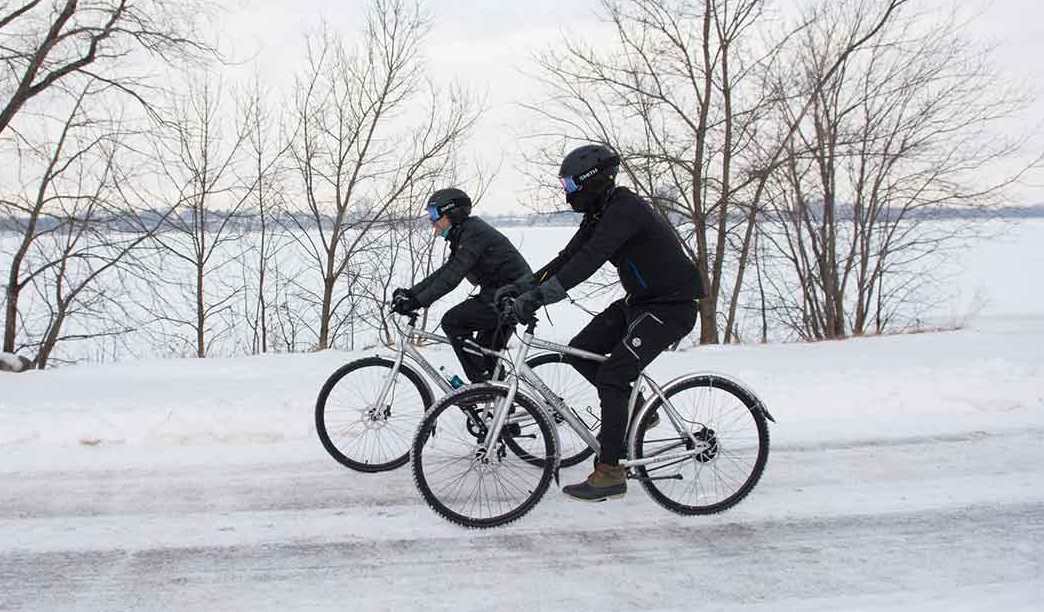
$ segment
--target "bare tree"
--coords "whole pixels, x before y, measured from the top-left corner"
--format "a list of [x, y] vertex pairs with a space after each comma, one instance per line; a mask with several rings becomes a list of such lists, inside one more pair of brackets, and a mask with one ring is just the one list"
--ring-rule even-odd
[[[695, 3], [678, 0], [604, 0], [604, 9], [617, 34], [616, 44], [603, 52], [569, 40], [563, 52], [546, 54], [539, 59], [546, 82], [553, 90], [553, 103], [530, 107], [551, 127], [541, 135], [568, 141], [584, 140], [608, 143], [622, 154], [625, 172], [633, 185], [673, 221], [705, 281], [709, 295], [701, 301], [701, 342], [719, 342], [719, 309], [724, 289], [731, 284], [731, 299], [726, 301], [725, 340], [731, 339], [744, 270], [748, 264], [757, 215], [770, 176], [783, 159], [785, 137], [793, 126], [774, 129], [767, 124], [773, 100], [781, 95], [809, 101], [819, 86], [788, 93], [763, 78], [793, 37], [809, 25], [806, 19], [776, 38], [757, 36], [764, 8], [762, 0], [705, 0]], [[824, 73], [831, 75], [846, 56], [869, 42], [905, 0], [876, 3], [876, 11], [853, 24], [842, 47], [832, 49]]]
[[[235, 258], [228, 250], [229, 245], [240, 238], [240, 226], [235, 222], [256, 186], [243, 186], [236, 175], [236, 166], [243, 163], [243, 152], [248, 135], [248, 125], [241, 120], [228, 120], [232, 113], [222, 108], [222, 86], [204, 77], [190, 76], [187, 95], [177, 101], [176, 118], [169, 122], [173, 135], [169, 140], [158, 140], [163, 172], [175, 202], [174, 214], [170, 217], [167, 230], [156, 236], [156, 242], [163, 251], [191, 270], [190, 280], [185, 282], [170, 269], [161, 270], [161, 285], [188, 288], [193, 305], [190, 315], [183, 315], [175, 301], [184, 297], [179, 291], [164, 303], [162, 313], [156, 313], [161, 319], [191, 329], [196, 357], [207, 356], [209, 345], [229, 331], [229, 326], [215, 328], [212, 324], [218, 314], [227, 311], [243, 286], [221, 288], [214, 274], [233, 263]], [[254, 176], [255, 181], [264, 177]]]
[[302, 304], [306, 303], [299, 294], [300, 289], [293, 281], [298, 271], [294, 269], [284, 269], [283, 263], [277, 258], [272, 261], [270, 282], [271, 294], [271, 321], [268, 344], [269, 350], [280, 352], [294, 352], [307, 348], [306, 340], [307, 328], [299, 311]]
[[410, 259], [414, 256], [413, 247], [413, 235], [417, 226], [413, 219], [391, 224], [391, 231], [387, 232], [377, 244], [377, 248], [372, 250], [364, 267], [368, 271], [366, 275], [351, 293], [352, 299], [350, 311], [351, 339], [350, 348], [354, 345], [357, 323], [361, 322], [367, 328], [376, 330], [380, 343], [390, 346], [395, 339], [392, 333], [386, 304], [390, 303], [391, 295], [400, 277], [397, 273], [404, 259]]
[[799, 291], [783, 290], [776, 294], [787, 325], [805, 339], [836, 338], [886, 330], [932, 276], [926, 267], [933, 256], [963, 233], [961, 224], [933, 222], [933, 215], [946, 208], [984, 208], [998, 205], [998, 197], [1021, 173], [989, 180], [987, 171], [993, 163], [1018, 151], [1018, 142], [998, 137], [994, 126], [1023, 107], [1026, 99], [997, 77], [987, 54], [960, 37], [960, 22], [953, 16], [906, 14], [883, 27], [874, 44], [846, 58], [840, 69], [827, 76], [825, 59], [843, 42], [837, 39], [859, 15], [836, 7], [819, 13], [815, 26], [807, 30], [786, 80], [802, 79], [821, 83], [808, 114], [799, 121], [789, 103], [780, 105], [785, 120], [798, 126], [786, 143], [790, 154], [768, 217], [774, 222], [766, 228], [766, 236], [798, 282]]
[[[149, 84], [121, 61], [137, 53], [145, 52], [168, 62], [177, 59], [198, 59], [213, 55], [213, 48], [204, 43], [196, 31], [196, 23], [207, 14], [208, 3], [195, 0], [180, 0], [176, 4], [159, 0], [25, 0], [21, 2], [0, 4], [0, 56], [3, 66], [0, 70], [0, 135], [5, 133], [18, 113], [25, 108], [28, 102], [51, 89], [66, 86], [78, 77], [108, 84], [148, 106]], [[76, 90], [80, 85], [71, 85], [70, 90]]]
[[[41, 369], [47, 365], [59, 343], [127, 333], [133, 323], [107, 315], [119, 300], [100, 282], [103, 278], [132, 265], [139, 245], [152, 235], [163, 216], [146, 217], [135, 212], [120, 184], [128, 178], [120, 162], [135, 135], [111, 118], [91, 115], [83, 104], [98, 92], [90, 82], [77, 95], [55, 141], [37, 145], [18, 139], [27, 172], [42, 167], [22, 194], [0, 200], [0, 210], [5, 209], [17, 220], [20, 239], [13, 252], [5, 292], [4, 351], [11, 352], [25, 348], [35, 351], [34, 364]], [[137, 155], [132, 161], [124, 160], [122, 165], [130, 166], [141, 162]], [[23, 298], [28, 288], [34, 291], [27, 303]], [[77, 329], [67, 331], [71, 321]]]
[[[190, 0], [175, 5], [157, 0], [30, 0], [0, 5], [0, 157], [5, 168], [3, 202], [13, 213], [21, 240], [13, 252], [5, 293], [4, 348], [12, 351], [19, 323], [25, 326], [20, 299], [30, 283], [40, 288], [38, 299], [56, 309], [40, 347], [45, 364], [55, 344], [64, 338], [60, 331], [102, 274], [116, 270], [134, 250], [114, 236], [105, 247], [103, 227], [112, 227], [113, 215], [124, 217], [122, 227], [136, 218], [141, 231], [150, 223], [126, 206], [117, 215], [112, 208], [131, 187], [115, 177], [129, 175], [117, 159], [135, 145], [111, 140], [117, 135], [125, 141], [135, 140], [128, 120], [119, 119], [123, 127], [115, 127], [92, 109], [121, 109], [119, 96], [128, 96], [151, 111], [151, 98], [158, 87], [143, 69], [147, 55], [164, 63], [211, 58], [215, 51], [197, 35], [196, 25], [206, 14], [207, 3]], [[36, 194], [17, 193], [17, 175], [32, 174]], [[29, 254], [49, 241], [50, 252], [36, 251], [45, 260], [39, 270]], [[74, 187], [67, 181], [74, 175], [86, 181]], [[44, 277], [59, 286], [39, 285]], [[99, 261], [112, 261], [111, 266], [99, 268]], [[48, 132], [57, 115], [58, 129]], [[90, 274], [75, 264], [89, 264]], [[89, 184], [100, 190], [89, 195]], [[71, 210], [72, 201], [82, 206]]]
[[429, 24], [416, 3], [405, 0], [373, 0], [360, 47], [351, 50], [339, 37], [327, 31], [309, 39], [309, 69], [298, 82], [295, 110], [299, 126], [290, 154], [300, 179], [300, 191], [309, 223], [296, 214], [289, 217], [297, 223], [295, 238], [321, 280], [321, 289], [314, 298], [319, 311], [316, 348], [330, 348], [335, 309], [342, 298], [335, 295], [339, 281], [354, 282], [363, 272], [352, 268], [361, 253], [374, 244], [375, 230], [384, 230], [388, 216], [414, 183], [428, 181], [447, 163], [454, 143], [464, 136], [477, 117], [461, 92], [428, 90], [428, 111], [409, 129], [405, 125], [419, 112], [423, 82], [421, 52]]
[[[407, 285], [413, 286], [434, 272], [442, 258], [443, 260], [448, 249], [445, 243], [440, 242], [426, 219], [422, 222], [410, 224], [406, 229], [405, 236], [407, 256]], [[425, 309], [420, 321], [421, 329], [428, 329], [436, 323], [429, 320], [430, 309]], [[382, 328], [387, 332], [386, 321], [382, 321]]]
[[[250, 192], [249, 212], [257, 219], [248, 239], [255, 241], [242, 257], [244, 286], [253, 286], [253, 297], [249, 291], [244, 291], [244, 309], [251, 332], [250, 349], [253, 353], [268, 352], [270, 312], [273, 298], [269, 289], [274, 259], [290, 243], [280, 238], [278, 216], [285, 207], [285, 156], [293, 135], [284, 135], [279, 122], [281, 116], [272, 112], [267, 103], [267, 92], [263, 89], [259, 75], [255, 77], [250, 94], [244, 98], [239, 112], [247, 129], [247, 162], [240, 181], [241, 186]], [[251, 266], [247, 261], [248, 257], [256, 257]]]

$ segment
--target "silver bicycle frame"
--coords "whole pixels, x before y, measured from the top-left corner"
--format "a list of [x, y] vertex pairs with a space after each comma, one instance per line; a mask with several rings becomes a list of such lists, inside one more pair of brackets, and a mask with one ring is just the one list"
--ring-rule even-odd
[[[521, 380], [539, 395], [545, 407], [552, 407], [597, 455], [600, 451], [600, 445], [587, 427], [574, 413], [539, 377], [525, 362], [530, 348], [546, 350], [552, 353], [566, 355], [599, 362], [607, 362], [607, 356], [581, 350], [573, 347], [535, 338], [531, 326], [522, 337], [522, 342], [513, 361], [504, 352], [482, 351], [501, 360], [510, 362], [512, 375], [508, 377], [507, 394], [495, 409], [491, 426], [482, 445], [488, 453], [499, 436], [503, 425], [509, 421], [508, 416]], [[679, 433], [683, 433], [689, 438], [693, 448], [689, 450], [639, 459], [628, 459], [621, 462], [625, 467], [641, 466], [690, 458], [707, 450], [711, 445], [697, 439], [682, 423], [679, 415], [658, 384], [642, 371], [632, 390], [628, 404], [628, 431], [635, 422], [631, 418], [638, 395], [643, 385], [648, 385], [651, 390], [661, 401], [660, 409]], [[630, 430], [625, 437], [630, 440]], [[647, 401], [646, 408], [652, 403]]]
[[[440, 374], [437, 369], [428, 362], [414, 345], [417, 340], [428, 340], [436, 343], [447, 344], [451, 343], [449, 338], [417, 328], [415, 322], [411, 322], [404, 331], [396, 325], [396, 330], [398, 334], [396, 354], [390, 375], [386, 378], [376, 403], [377, 407], [385, 404], [385, 400], [393, 385], [404, 361], [408, 359], [416, 365], [445, 393], [450, 393], [455, 389]], [[495, 356], [500, 356], [497, 352], [484, 350], [476, 344], [466, 345], [464, 351]], [[494, 378], [498, 376], [504, 364], [498, 359], [494, 373]]]
[[436, 384], [446, 392], [452, 391], [452, 387], [440, 376], [438, 372], [412, 345], [411, 339], [426, 339], [438, 342], [449, 343], [449, 339], [425, 331], [416, 329], [415, 322], [410, 321], [405, 334], [396, 324], [396, 329], [398, 333], [396, 354], [391, 371], [386, 379], [378, 396], [375, 405], [380, 406], [384, 405], [387, 396], [395, 382], [404, 360], [408, 358], [421, 368]]

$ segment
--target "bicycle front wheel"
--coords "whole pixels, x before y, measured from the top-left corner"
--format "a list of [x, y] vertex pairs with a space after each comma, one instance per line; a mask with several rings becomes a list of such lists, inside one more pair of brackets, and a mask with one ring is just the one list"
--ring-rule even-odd
[[[673, 423], [658, 396], [642, 414], [631, 440], [630, 453], [631, 459], [686, 456], [636, 467], [636, 474], [642, 485], [656, 502], [670, 511], [685, 515], [712, 514], [731, 508], [749, 494], [763, 474], [769, 451], [769, 435], [767, 423], [759, 400], [741, 386], [720, 376], [696, 375], [669, 390], [667, 396], [678, 423]], [[655, 424], [655, 412], [659, 412], [659, 421]]]
[[316, 429], [323, 446], [332, 457], [344, 466], [357, 471], [371, 473], [396, 469], [408, 461], [412, 433], [425, 410], [432, 402], [432, 394], [419, 374], [403, 363], [393, 379], [383, 403], [377, 404], [378, 397], [392, 375], [393, 361], [377, 357], [372, 357], [351, 362], [335, 371], [322, 387], [315, 408]]
[[[489, 385], [473, 385], [442, 398], [425, 415], [414, 438], [411, 463], [416, 484], [426, 502], [436, 513], [450, 521], [466, 527], [485, 528], [504, 525], [520, 518], [530, 511], [546, 492], [557, 466], [557, 450], [552, 423], [531, 399], [517, 393], [508, 419], [494, 447], [485, 452], [482, 445], [494, 409], [507, 396], [506, 388]], [[526, 456], [540, 460], [535, 464], [507, 451], [508, 439], [524, 446]], [[519, 422], [533, 423], [524, 435], [520, 432]]]

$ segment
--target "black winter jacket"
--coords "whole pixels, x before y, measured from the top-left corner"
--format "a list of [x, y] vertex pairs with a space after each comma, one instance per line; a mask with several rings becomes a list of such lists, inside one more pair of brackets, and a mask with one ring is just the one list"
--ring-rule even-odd
[[627, 302], [632, 305], [694, 301], [705, 296], [701, 275], [684, 250], [674, 230], [663, 216], [653, 209], [651, 205], [625, 187], [615, 187], [600, 212], [585, 215], [577, 232], [559, 255], [534, 275], [539, 283], [555, 275], [566, 291], [590, 277], [608, 260], [615, 266], [627, 295]]
[[531, 273], [531, 269], [518, 251], [505, 236], [478, 217], [469, 217], [451, 228], [448, 237], [451, 253], [449, 259], [437, 270], [413, 287], [411, 291], [421, 306], [427, 307], [454, 289], [464, 279], [480, 287], [479, 297], [492, 302], [494, 292], [499, 288]]

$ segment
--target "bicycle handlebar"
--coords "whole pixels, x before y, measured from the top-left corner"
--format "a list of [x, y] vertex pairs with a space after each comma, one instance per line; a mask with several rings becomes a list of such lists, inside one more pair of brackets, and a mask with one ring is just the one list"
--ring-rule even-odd
[[397, 315], [408, 318], [410, 326], [415, 326], [420, 314], [420, 310], [415, 310], [405, 313], [399, 313], [389, 306], [388, 313]]
[[497, 310], [501, 324], [517, 324], [521, 323], [525, 324], [528, 333], [533, 333], [538, 322], [537, 317], [534, 315], [529, 321], [521, 321], [517, 318], [514, 307], [514, 304], [516, 300], [515, 296], [505, 295], [493, 306]]

